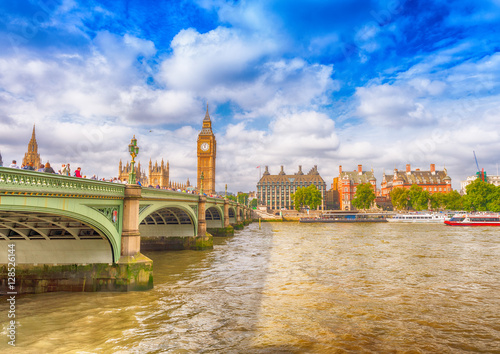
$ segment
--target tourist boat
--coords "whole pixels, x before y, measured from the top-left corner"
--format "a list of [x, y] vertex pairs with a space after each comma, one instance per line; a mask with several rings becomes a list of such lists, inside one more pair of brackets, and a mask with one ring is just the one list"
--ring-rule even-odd
[[341, 223], [364, 222], [387, 222], [386, 214], [380, 213], [329, 213], [327, 212], [318, 217], [308, 217], [300, 218], [298, 222], [305, 223]]
[[387, 222], [395, 222], [416, 223], [432, 223], [434, 222], [439, 223], [443, 223], [446, 219], [446, 214], [428, 213], [412, 213], [408, 214], [394, 214], [391, 218], [387, 218]]
[[500, 213], [472, 213], [470, 214], [457, 214], [453, 216], [453, 217], [449, 219], [444, 221], [445, 224], [451, 226], [500, 226]]

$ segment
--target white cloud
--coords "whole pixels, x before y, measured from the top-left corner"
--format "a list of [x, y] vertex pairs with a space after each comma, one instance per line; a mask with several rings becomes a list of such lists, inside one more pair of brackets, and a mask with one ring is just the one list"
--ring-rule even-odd
[[273, 117], [283, 109], [291, 106], [305, 108], [327, 103], [328, 92], [339, 89], [339, 84], [332, 79], [333, 67], [329, 65], [309, 64], [300, 58], [288, 59], [271, 59], [279, 53], [280, 45], [269, 39], [258, 36], [245, 36], [233, 29], [220, 27], [202, 35], [193, 29], [181, 31], [172, 42], [173, 54], [162, 63], [159, 76], [169, 89], [186, 90], [196, 97], [204, 97], [211, 102], [234, 102], [243, 110], [243, 114], [237, 114], [234, 118], [246, 118]]
[[418, 126], [427, 125], [434, 122], [434, 118], [430, 112], [426, 109], [424, 99], [419, 102], [418, 98], [419, 90], [409, 85], [394, 85], [384, 84], [365, 87], [357, 88], [356, 95], [360, 102], [356, 113], [375, 125], [384, 125], [391, 126], [397, 129], [411, 125]]

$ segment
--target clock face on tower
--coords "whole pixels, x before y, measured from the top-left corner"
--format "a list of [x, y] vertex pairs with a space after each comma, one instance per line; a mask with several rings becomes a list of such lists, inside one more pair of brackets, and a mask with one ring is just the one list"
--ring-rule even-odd
[[209, 149], [209, 144], [205, 142], [206, 143], [202, 143], [200, 147], [202, 151], [208, 151]]

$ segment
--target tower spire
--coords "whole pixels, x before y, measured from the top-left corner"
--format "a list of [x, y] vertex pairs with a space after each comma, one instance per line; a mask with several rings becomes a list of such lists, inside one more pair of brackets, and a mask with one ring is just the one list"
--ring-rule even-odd
[[40, 156], [38, 153], [38, 145], [36, 139], [35, 124], [33, 124], [33, 127], [32, 136], [28, 144], [28, 150], [26, 154], [24, 156], [22, 164], [25, 166], [30, 165], [34, 168], [38, 168], [41, 161]]
[[208, 104], [207, 102], [206, 114], [204, 118], [204, 121], [211, 121], [208, 110]]

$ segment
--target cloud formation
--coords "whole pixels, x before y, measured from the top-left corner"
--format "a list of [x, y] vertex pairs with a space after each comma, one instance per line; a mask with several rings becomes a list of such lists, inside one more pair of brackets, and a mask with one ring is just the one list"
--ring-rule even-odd
[[452, 7], [444, 2], [374, 1], [360, 0], [349, 2], [314, 1], [299, 7], [285, 0], [238, 2], [220, 0], [172, 1], [166, 3], [84, 2], [78, 1], [1, 3], [0, 44], [4, 49], [0, 55], [0, 150], [5, 160], [22, 158], [35, 123], [42, 157], [56, 165], [70, 161], [81, 165], [88, 174], [116, 176], [119, 159], [128, 160], [127, 145], [134, 133], [139, 140], [141, 165], [160, 159], [169, 160], [174, 181], [196, 180], [196, 138], [208, 103], [218, 141], [217, 189], [223, 190], [226, 182], [232, 191], [255, 190], [259, 165], [267, 165], [276, 173], [281, 165], [292, 172], [301, 164], [305, 171], [317, 164], [328, 186], [342, 164], [347, 171], [360, 164], [375, 171], [376, 176], [407, 163], [426, 169], [430, 163], [447, 167], [456, 189], [460, 180], [475, 172], [472, 150], [487, 170], [495, 169], [498, 159], [500, 57], [499, 40], [491, 28], [500, 25], [500, 11], [498, 1], [469, 2], [456, 0]]

